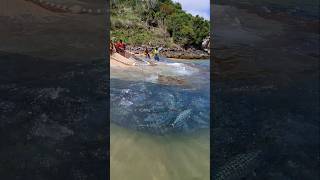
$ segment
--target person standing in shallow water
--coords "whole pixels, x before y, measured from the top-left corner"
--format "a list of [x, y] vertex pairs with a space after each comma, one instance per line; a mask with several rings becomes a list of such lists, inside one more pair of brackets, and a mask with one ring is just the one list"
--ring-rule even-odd
[[146, 59], [151, 59], [148, 48], [146, 46], [146, 48], [144, 52]]
[[159, 52], [157, 47], [153, 49], [153, 53], [155, 61], [156, 60], [157, 61], [161, 60], [159, 58]]

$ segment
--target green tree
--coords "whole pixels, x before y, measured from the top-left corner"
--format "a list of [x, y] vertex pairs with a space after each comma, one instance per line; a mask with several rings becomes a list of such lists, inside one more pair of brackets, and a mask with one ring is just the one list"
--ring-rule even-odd
[[193, 43], [192, 41], [194, 34], [194, 32], [192, 28], [192, 17], [190, 14], [184, 13], [175, 13], [169, 17], [167, 25], [168, 31], [173, 38], [176, 43], [179, 43], [183, 45], [183, 46], [187, 46]]
[[125, 36], [129, 38], [129, 42], [141, 44], [146, 42], [169, 41], [185, 47], [191, 46], [200, 48], [203, 40], [205, 38], [209, 35], [210, 29], [210, 22], [199, 16], [193, 16], [183, 11], [180, 3], [176, 3], [171, 0], [112, 0], [111, 19], [112, 17], [111, 28], [116, 32], [122, 32], [125, 34], [114, 34], [118, 36]]
[[193, 45], [200, 47], [204, 38], [205, 38], [209, 35], [210, 31], [210, 26], [209, 21], [208, 21], [201, 17], [197, 15], [198, 16], [193, 17], [192, 21], [194, 34], [193, 41]]

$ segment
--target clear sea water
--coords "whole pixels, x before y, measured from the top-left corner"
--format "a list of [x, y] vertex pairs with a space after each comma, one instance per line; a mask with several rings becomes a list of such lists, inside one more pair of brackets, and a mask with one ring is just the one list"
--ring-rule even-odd
[[[171, 74], [176, 73], [187, 81], [187, 85], [166, 85], [146, 80], [147, 78], [143, 77], [139, 80], [132, 81], [125, 79], [120, 74], [119, 78], [112, 76], [111, 83], [111, 120], [110, 133], [111, 143], [110, 150], [111, 180], [154, 180], [199, 179], [204, 180], [209, 179], [210, 171], [210, 144], [209, 127], [210, 123], [209, 78], [209, 60], [203, 60], [191, 61], [187, 60], [179, 61], [173, 61], [166, 59], [162, 59], [163, 66], [158, 66], [162, 70], [157, 72]], [[122, 71], [126, 74], [135, 72]]]

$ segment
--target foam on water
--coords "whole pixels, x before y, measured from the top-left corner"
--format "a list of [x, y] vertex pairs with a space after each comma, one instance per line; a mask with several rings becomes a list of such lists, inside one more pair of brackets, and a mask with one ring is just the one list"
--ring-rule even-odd
[[178, 75], [191, 75], [196, 72], [198, 72], [198, 70], [189, 66], [189, 65], [181, 63], [166, 63], [166, 64], [168, 67], [169, 65], [168, 70], [172, 70], [171, 71], [176, 73]]
[[153, 74], [149, 76], [144, 79], [148, 82], [155, 83], [158, 81], [158, 75]]

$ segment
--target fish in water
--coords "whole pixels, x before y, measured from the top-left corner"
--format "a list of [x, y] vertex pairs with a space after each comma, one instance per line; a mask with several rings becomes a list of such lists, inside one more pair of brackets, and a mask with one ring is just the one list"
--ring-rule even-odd
[[260, 150], [252, 152], [241, 154], [238, 155], [228, 162], [225, 165], [218, 169], [217, 173], [213, 179], [218, 180], [237, 180], [243, 178], [245, 178], [249, 173], [254, 171], [257, 167], [259, 163], [258, 160], [259, 159], [261, 155], [261, 151]]
[[189, 118], [192, 111], [191, 109], [187, 109], [187, 110], [182, 111], [176, 118], [171, 125], [172, 125], [173, 128], [182, 126], [188, 118]]

